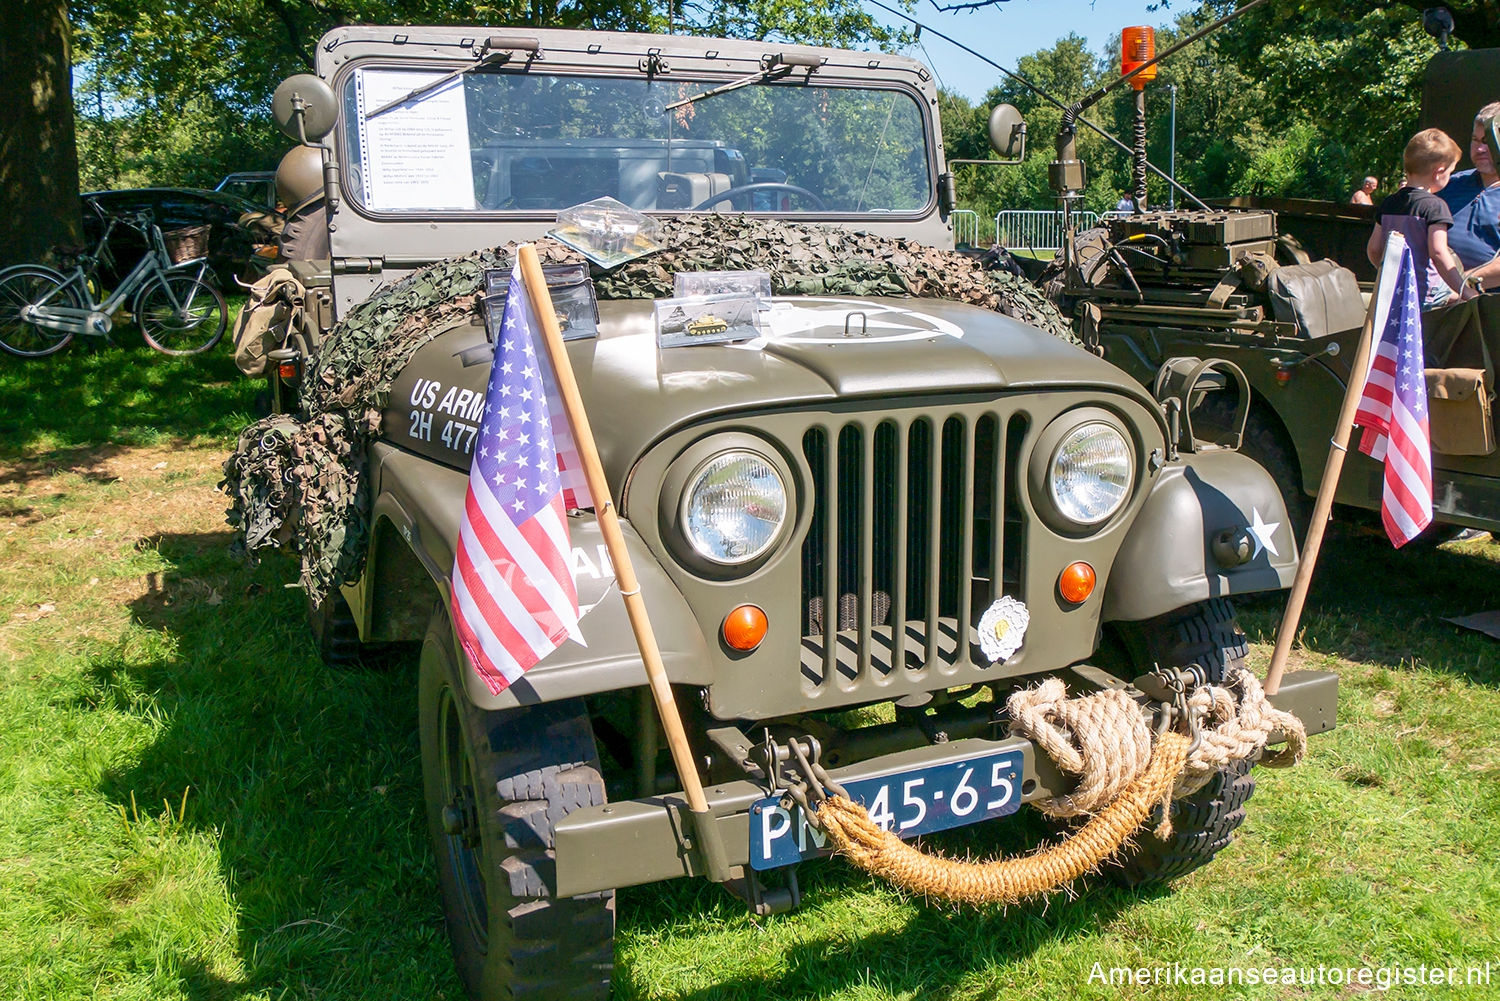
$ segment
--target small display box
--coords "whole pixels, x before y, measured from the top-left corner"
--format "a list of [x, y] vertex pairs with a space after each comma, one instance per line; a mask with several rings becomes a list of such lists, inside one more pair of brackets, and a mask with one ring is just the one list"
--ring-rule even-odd
[[674, 276], [674, 295], [679, 298], [719, 295], [752, 295], [757, 297], [759, 310], [770, 309], [772, 290], [769, 272], [753, 270], [733, 270], [726, 271], [676, 272]]
[[664, 348], [698, 344], [724, 343], [749, 340], [759, 336], [759, 298], [753, 294], [734, 293], [718, 295], [695, 296], [656, 300], [655, 313], [658, 346]]
[[657, 240], [659, 225], [655, 219], [634, 210], [613, 198], [604, 197], [558, 211], [557, 226], [548, 232], [552, 237], [584, 254], [588, 259], [606, 270], [662, 249]]
[[[586, 266], [581, 264], [544, 265], [543, 270], [555, 312], [564, 341], [597, 336], [599, 315], [594, 287]], [[485, 275], [485, 293], [482, 300], [488, 339], [493, 343], [502, 326], [511, 271], [507, 269], [487, 269]]]

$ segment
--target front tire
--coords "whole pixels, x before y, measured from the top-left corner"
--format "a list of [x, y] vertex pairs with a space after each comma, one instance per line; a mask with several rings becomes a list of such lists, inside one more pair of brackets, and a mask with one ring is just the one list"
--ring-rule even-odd
[[[1234, 833], [1245, 819], [1245, 805], [1255, 788], [1250, 760], [1239, 760], [1220, 770], [1201, 790], [1171, 803], [1172, 835], [1164, 840], [1152, 833], [1161, 816], [1152, 817], [1131, 846], [1115, 856], [1103, 872], [1112, 879], [1130, 887], [1166, 883], [1206, 865], [1233, 840]], [[1144, 623], [1123, 624], [1116, 628], [1117, 652], [1123, 654], [1123, 661], [1108, 666], [1127, 679], [1151, 670], [1156, 665], [1181, 669], [1196, 664], [1203, 668], [1209, 684], [1221, 684], [1230, 671], [1243, 666], [1248, 644], [1229, 601], [1220, 597], [1191, 605]]]
[[44, 357], [60, 351], [72, 341], [73, 333], [41, 327], [21, 317], [21, 309], [29, 305], [42, 303], [80, 310], [87, 307], [81, 292], [56, 272], [43, 267], [15, 267], [0, 274], [0, 348], [11, 354], [26, 358]]
[[419, 713], [426, 813], [436, 858], [447, 924], [456, 965], [468, 995], [478, 1001], [517, 997], [543, 999], [608, 998], [613, 964], [614, 891], [563, 899], [555, 898], [554, 824], [577, 807], [605, 803], [604, 785], [586, 707], [578, 699], [489, 713], [475, 708], [466, 696], [452, 651], [452, 635], [447, 616], [440, 609], [434, 615], [422, 647], [419, 675]]
[[214, 348], [227, 328], [227, 308], [223, 296], [213, 284], [188, 274], [168, 274], [160, 277], [141, 293], [134, 306], [136, 321], [147, 344], [161, 353], [177, 356], [197, 354]]

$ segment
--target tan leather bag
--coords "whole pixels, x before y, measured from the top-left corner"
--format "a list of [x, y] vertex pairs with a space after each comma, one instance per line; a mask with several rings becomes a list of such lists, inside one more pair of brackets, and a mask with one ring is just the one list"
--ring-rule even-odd
[[1430, 368], [1425, 370], [1432, 451], [1452, 455], [1489, 455], [1496, 449], [1491, 416], [1491, 392], [1484, 369], [1453, 368], [1449, 369]]
[[289, 268], [277, 265], [251, 286], [248, 298], [237, 319], [233, 335], [236, 366], [247, 376], [258, 377], [266, 373], [266, 353], [280, 345], [301, 320], [306, 289]]

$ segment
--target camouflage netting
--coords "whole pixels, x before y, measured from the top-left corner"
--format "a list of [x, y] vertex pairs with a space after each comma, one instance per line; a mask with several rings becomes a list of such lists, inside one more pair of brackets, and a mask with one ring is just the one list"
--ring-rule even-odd
[[[365, 473], [365, 446], [377, 436], [390, 385], [420, 347], [455, 317], [476, 315], [484, 269], [509, 266], [514, 244], [432, 265], [381, 291], [352, 309], [328, 334], [311, 364], [301, 392], [302, 417], [272, 416], [247, 427], [224, 465], [229, 524], [241, 530], [247, 551], [288, 546], [301, 557], [300, 583], [315, 604], [339, 584], [356, 580], [366, 551], [370, 498]], [[659, 240], [667, 249], [593, 276], [599, 299], [652, 299], [672, 296], [674, 272], [749, 269], [769, 271], [775, 294], [907, 296], [953, 299], [992, 309], [1073, 342], [1068, 322], [1034, 285], [1003, 271], [989, 271], [970, 257], [905, 240], [814, 226], [725, 215], [662, 220]], [[545, 238], [535, 244], [543, 263], [581, 262], [581, 254]]]

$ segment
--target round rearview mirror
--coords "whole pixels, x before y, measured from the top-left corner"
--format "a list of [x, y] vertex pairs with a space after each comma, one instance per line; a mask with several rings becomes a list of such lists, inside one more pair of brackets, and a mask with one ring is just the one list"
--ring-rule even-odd
[[1026, 137], [1026, 125], [1022, 114], [1011, 104], [1000, 104], [993, 109], [988, 119], [988, 135], [991, 146], [1002, 160], [1018, 161], [1024, 157]]
[[331, 88], [319, 77], [309, 74], [298, 74], [288, 78], [280, 84], [273, 95], [272, 106], [273, 117], [280, 129], [291, 138], [300, 142], [317, 142], [331, 132], [337, 120], [338, 102]]

